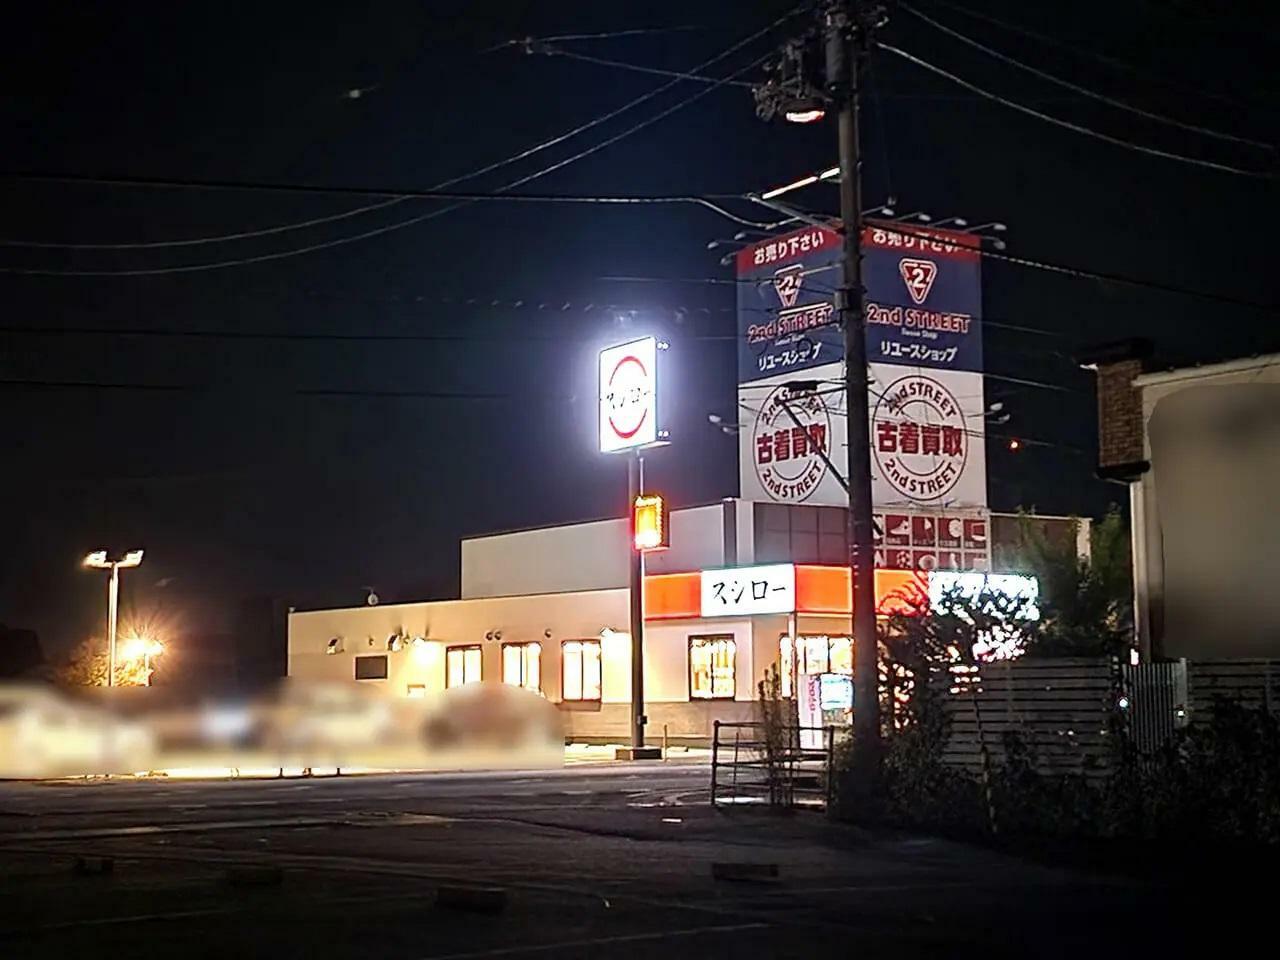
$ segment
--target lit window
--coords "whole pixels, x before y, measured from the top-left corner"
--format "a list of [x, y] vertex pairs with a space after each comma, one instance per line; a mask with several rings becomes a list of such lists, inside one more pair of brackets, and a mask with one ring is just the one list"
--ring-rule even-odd
[[733, 699], [736, 691], [736, 643], [731, 635], [697, 636], [689, 638], [690, 699]]
[[562, 699], [568, 701], [601, 701], [602, 684], [601, 663], [601, 644], [599, 640], [569, 640], [562, 643]]
[[780, 697], [789, 698], [793, 697], [794, 657], [794, 646], [790, 635], [783, 635], [780, 639]]
[[446, 647], [446, 687], [450, 688], [481, 681], [481, 646], [477, 645]]
[[358, 656], [354, 658], [354, 676], [356, 680], [385, 680], [388, 675], [388, 659], [386, 655], [375, 655], [373, 656]]
[[853, 646], [850, 638], [845, 636], [810, 635], [797, 637], [793, 648], [790, 636], [783, 635], [780, 639], [781, 695], [788, 698], [794, 696], [794, 681], [797, 676], [830, 673], [853, 675]]
[[503, 645], [503, 682], [509, 685], [522, 687], [535, 692], [541, 692], [541, 644], [536, 642]]

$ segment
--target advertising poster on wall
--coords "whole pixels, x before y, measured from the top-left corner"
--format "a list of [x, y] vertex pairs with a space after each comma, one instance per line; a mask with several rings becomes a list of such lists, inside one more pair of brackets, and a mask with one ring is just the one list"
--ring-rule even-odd
[[741, 249], [737, 255], [739, 339], [738, 354], [739, 384], [782, 375], [790, 375], [842, 360], [843, 342], [835, 311], [835, 294], [841, 278], [841, 237], [832, 230], [812, 226]]
[[[986, 507], [983, 374], [982, 380], [981, 277], [976, 237], [945, 230], [905, 231], [886, 224], [871, 224], [863, 231], [873, 500], [878, 509], [979, 509]], [[812, 226], [738, 251], [740, 495], [745, 499], [795, 504], [846, 506], [847, 495], [836, 474], [846, 472], [846, 425], [842, 339], [835, 308], [835, 291], [841, 282], [840, 238], [834, 231]], [[976, 550], [967, 561], [962, 549], [934, 546], [925, 564], [937, 562], [939, 550], [961, 550], [946, 556], [958, 569], [980, 568], [984, 562]]]
[[964, 371], [926, 370], [887, 364], [872, 364], [869, 404], [873, 500], [876, 505], [986, 507], [985, 422], [982, 374]]
[[909, 231], [874, 223], [864, 228], [862, 239], [867, 355], [870, 363], [897, 364], [943, 370], [983, 371], [980, 258], [977, 237], [952, 231], [913, 228]]
[[843, 374], [843, 364], [837, 363], [808, 369], [803, 376], [818, 383], [818, 391], [796, 391], [787, 385], [797, 379], [791, 374], [783, 374], [739, 386], [739, 451], [741, 496], [745, 499], [800, 504], [843, 505], [848, 498], [832, 466], [843, 475], [847, 441], [844, 392], [838, 381]]

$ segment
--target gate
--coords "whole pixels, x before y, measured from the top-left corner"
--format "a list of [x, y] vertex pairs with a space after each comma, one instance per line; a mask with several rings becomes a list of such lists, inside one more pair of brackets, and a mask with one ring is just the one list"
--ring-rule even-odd
[[777, 806], [828, 806], [832, 796], [835, 728], [791, 725], [780, 727], [771, 745], [764, 723], [757, 722], [728, 723], [717, 720], [714, 724], [710, 797], [712, 805], [744, 803], [764, 803]]

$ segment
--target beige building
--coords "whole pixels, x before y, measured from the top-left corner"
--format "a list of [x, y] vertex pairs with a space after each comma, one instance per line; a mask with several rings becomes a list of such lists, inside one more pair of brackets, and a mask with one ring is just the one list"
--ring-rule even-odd
[[[527, 686], [559, 706], [569, 740], [627, 742], [630, 731], [631, 671], [628, 590], [628, 524], [622, 519], [470, 538], [461, 543], [461, 599], [290, 613], [288, 653], [290, 677], [359, 683], [394, 697], [431, 696], [452, 687], [481, 680]], [[726, 501], [671, 513], [672, 548], [646, 557], [644, 667], [648, 740], [706, 742], [716, 721], [752, 720], [758, 685], [772, 665], [781, 667], [783, 695], [793, 696], [800, 674], [853, 672], [848, 569], [838, 562], [844, 554], [843, 510]], [[876, 594], [883, 610], [906, 592], [927, 593], [927, 577], [910, 571], [879, 570]]]

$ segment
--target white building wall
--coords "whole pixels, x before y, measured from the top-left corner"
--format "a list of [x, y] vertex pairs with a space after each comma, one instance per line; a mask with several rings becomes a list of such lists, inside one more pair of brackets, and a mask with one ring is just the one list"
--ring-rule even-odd
[[[405, 696], [409, 684], [422, 684], [431, 694], [445, 689], [445, 651], [449, 646], [479, 644], [482, 649], [482, 677], [487, 680], [501, 680], [501, 648], [504, 643], [541, 642], [543, 694], [556, 701], [560, 696], [560, 644], [566, 639], [599, 638], [604, 627], [620, 633], [603, 640], [605, 699], [630, 701], [629, 667], [619, 670], [617, 663], [629, 664], [629, 641], [627, 637], [627, 594], [626, 589], [536, 596], [436, 602], [300, 612], [289, 615], [289, 676], [318, 681], [353, 681], [356, 655], [388, 655], [388, 681], [364, 681], [384, 688], [390, 695]], [[387, 638], [394, 633], [426, 638], [427, 643], [388, 653]], [[325, 653], [330, 639], [341, 638], [342, 654]]]
[[[467, 599], [620, 588], [627, 587], [629, 522], [623, 518], [486, 536], [461, 541], [461, 597]], [[687, 571], [724, 565], [724, 503], [672, 511], [671, 518], [671, 548], [649, 554], [645, 562], [650, 573]]]
[[[628, 606], [626, 589], [537, 596], [451, 601], [291, 613], [289, 620], [289, 676], [305, 680], [353, 683], [356, 657], [385, 655], [388, 659], [388, 679], [361, 683], [391, 697], [407, 697], [410, 685], [422, 685], [429, 695], [445, 690], [445, 654], [448, 646], [478, 644], [482, 647], [482, 677], [487, 681], [502, 680], [502, 643], [536, 641], [541, 644], [542, 693], [553, 702], [561, 702], [561, 641], [600, 637], [602, 657], [602, 691], [601, 702], [560, 704], [568, 737], [624, 742], [629, 730], [631, 691], [631, 643], [626, 631]], [[750, 619], [708, 619], [647, 624], [645, 641], [646, 713], [650, 716], [649, 737], [656, 742], [666, 730], [672, 738], [706, 741], [714, 721], [751, 719], [757, 682], [763, 672]], [[689, 637], [731, 634], [736, 641], [736, 701], [691, 701], [689, 694]], [[390, 635], [421, 636], [427, 642], [388, 652], [387, 640]], [[330, 639], [341, 638], [341, 653], [326, 654]], [[765, 656], [776, 657], [776, 633], [771, 646]], [[501, 639], [485, 637], [500, 632]]]
[[1272, 626], [1280, 620], [1280, 593], [1253, 588], [1261, 574], [1280, 567], [1280, 512], [1276, 512], [1276, 476], [1280, 474], [1280, 354], [1142, 376], [1134, 381], [1142, 389], [1145, 454], [1152, 467], [1139, 482], [1145, 541], [1135, 556], [1136, 594], [1146, 597], [1156, 654], [1173, 657], [1272, 657], [1280, 655], [1280, 641]]

